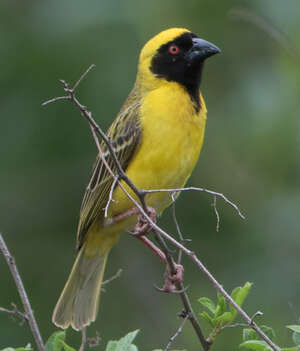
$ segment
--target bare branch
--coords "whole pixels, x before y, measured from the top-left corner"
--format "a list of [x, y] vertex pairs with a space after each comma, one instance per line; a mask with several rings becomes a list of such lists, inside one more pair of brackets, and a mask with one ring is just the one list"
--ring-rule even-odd
[[171, 337], [169, 341], [164, 350], [164, 351], [168, 351], [170, 348], [175, 339], [179, 336], [182, 331], [184, 326], [186, 322], [189, 318], [189, 316], [190, 315], [186, 314], [183, 320], [175, 334]]
[[121, 276], [122, 272], [122, 269], [119, 269], [113, 276], [103, 282], [102, 281], [101, 289], [104, 290], [103, 287], [103, 286], [107, 285]]
[[184, 188], [166, 189], [140, 190], [140, 192], [147, 194], [151, 193], [164, 192], [168, 192], [172, 193], [188, 191], [197, 191], [207, 193], [213, 196], [214, 197], [219, 197], [223, 199], [223, 200], [235, 209], [239, 216], [243, 219], [245, 219], [245, 217], [242, 213], [237, 205], [227, 198], [224, 194], [210, 190], [205, 188], [195, 187], [186, 187]]
[[[280, 351], [280, 350], [245, 312], [231, 297], [197, 257], [195, 253], [189, 250], [158, 226], [156, 224], [147, 213], [147, 207], [145, 201], [145, 195], [149, 193], [160, 192], [172, 192], [187, 191], [191, 190], [205, 192], [215, 197], [221, 197], [227, 203], [233, 207], [241, 218], [245, 218], [239, 209], [238, 206], [225, 197], [222, 193], [218, 193], [207, 189], [194, 187], [173, 189], [140, 190], [132, 183], [123, 170], [117, 158], [109, 139], [93, 119], [90, 112], [78, 101], [74, 94], [74, 90], [70, 89], [65, 81], [62, 81], [65, 91], [70, 94], [70, 100], [78, 107], [82, 114], [89, 122], [97, 133], [101, 136], [109, 151], [113, 161], [117, 169], [117, 174], [119, 177], [118, 184], [140, 212], [147, 220], [155, 232], [158, 241], [164, 252], [172, 274], [176, 269], [172, 256], [163, 239], [167, 240], [189, 257], [200, 270], [205, 274], [215, 287], [238, 312], [242, 317], [274, 351]], [[193, 313], [190, 302], [187, 296], [182, 283], [178, 283], [177, 288], [183, 291], [180, 295], [186, 311], [189, 315], [189, 319], [191, 322], [204, 350], [208, 351], [211, 345], [209, 341], [205, 339], [198, 323]], [[120, 181], [122, 180], [127, 184], [137, 196], [141, 204], [141, 206], [126, 190]], [[108, 166], [108, 169], [111, 173], [111, 169]], [[102, 155], [102, 160], [106, 159]], [[75, 84], [76, 89], [78, 85]], [[100, 147], [98, 148], [101, 152]], [[115, 176], [112, 172], [113, 177]]]
[[18, 316], [21, 320], [21, 324], [26, 321], [27, 323], [29, 320], [26, 314], [18, 310], [17, 306], [13, 303], [11, 303], [13, 309], [10, 310], [2, 307], [0, 307], [0, 312], [4, 312], [14, 316]]
[[46, 101], [43, 104], [42, 102], [42, 106], [45, 106], [51, 103], [62, 100], [70, 100], [70, 97], [68, 96], [63, 96], [59, 97], [56, 97]]
[[247, 324], [243, 323], [237, 323], [224, 326], [230, 328], [239, 327], [251, 327], [251, 326], [253, 323], [255, 318], [258, 317], [263, 316], [263, 312], [259, 311], [255, 312], [254, 314], [251, 318], [251, 322]]
[[219, 232], [220, 224], [220, 218], [217, 208], [216, 203], [217, 197], [215, 196], [212, 198], [214, 199], [213, 202], [213, 206], [214, 210], [217, 220], [216, 227], [216, 231]]
[[105, 207], [104, 218], [107, 218], [108, 214], [109, 207], [111, 203], [115, 201], [112, 197], [113, 195], [113, 191], [114, 191], [116, 186], [118, 183], [119, 178], [118, 176], [114, 176], [114, 180], [111, 187], [109, 195], [109, 198], [107, 203]]
[[85, 327], [81, 330], [82, 336], [81, 345], [79, 349], [79, 351], [84, 351], [87, 341], [86, 331], [86, 327]]
[[42, 338], [37, 324], [26, 292], [22, 281], [16, 265], [14, 257], [10, 253], [3, 238], [0, 232], [0, 249], [5, 258], [17, 287], [18, 292], [20, 296], [28, 321], [31, 330], [39, 351], [44, 351], [45, 347]]
[[97, 66], [95, 64], [91, 64], [89, 68], [84, 72], [74, 85], [72, 89], [72, 91], [75, 91], [79, 85], [86, 77], [91, 70]]
[[[176, 206], [175, 201], [176, 201], [175, 197], [175, 193], [172, 193], [172, 202], [173, 200], [172, 207], [172, 214], [173, 220], [175, 224], [177, 232], [178, 235], [181, 243], [184, 243], [184, 239], [178, 222], [176, 214]], [[178, 256], [177, 263], [180, 264], [182, 259], [182, 250], [179, 249], [178, 254]]]

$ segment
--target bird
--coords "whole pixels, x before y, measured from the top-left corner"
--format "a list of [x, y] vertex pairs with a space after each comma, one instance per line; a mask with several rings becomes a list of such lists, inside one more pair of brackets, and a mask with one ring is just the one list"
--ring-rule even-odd
[[[149, 190], [183, 188], [198, 161], [204, 137], [207, 110], [200, 88], [204, 62], [207, 58], [221, 52], [217, 46], [199, 37], [187, 28], [168, 28], [152, 37], [144, 46], [140, 52], [135, 83], [124, 104], [106, 134], [123, 170], [137, 188]], [[53, 312], [52, 321], [56, 326], [65, 329], [70, 326], [78, 332], [96, 320], [102, 281], [107, 258], [111, 249], [118, 241], [122, 232], [132, 227], [137, 220], [137, 215], [128, 216], [116, 223], [112, 219], [131, 209], [135, 206], [118, 184], [113, 188], [114, 178], [103, 162], [103, 157], [115, 175], [117, 171], [117, 167], [106, 145], [102, 140], [101, 146], [102, 156], [98, 153], [92, 170], [92, 174], [84, 195], [80, 211], [77, 235], [77, 255], [70, 274]], [[172, 203], [171, 193], [160, 192], [146, 194], [146, 204], [159, 214]], [[130, 188], [122, 181], [121, 183], [132, 196], [137, 198]], [[106, 216], [104, 210], [111, 194], [112, 199]]]

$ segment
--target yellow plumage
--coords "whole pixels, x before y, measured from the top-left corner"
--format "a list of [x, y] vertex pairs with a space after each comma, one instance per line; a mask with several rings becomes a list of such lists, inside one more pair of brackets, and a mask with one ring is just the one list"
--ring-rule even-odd
[[[180, 188], [184, 186], [198, 159], [203, 141], [206, 119], [206, 107], [199, 89], [203, 60], [219, 50], [211, 44], [199, 39], [186, 29], [174, 28], [165, 31], [152, 38], [143, 48], [140, 55], [136, 83], [120, 112], [108, 132], [120, 162], [132, 182], [140, 189]], [[100, 289], [107, 256], [111, 248], [118, 240], [121, 233], [135, 223], [136, 215], [116, 224], [108, 225], [110, 219], [132, 208], [133, 204], [119, 187], [114, 190], [112, 203], [109, 208], [108, 218], [104, 218], [104, 209], [112, 183], [112, 178], [106, 170], [98, 156], [94, 168], [91, 180], [87, 188], [81, 209], [78, 231], [78, 254], [69, 278], [53, 313], [53, 322], [64, 329], [70, 325], [78, 331], [96, 319]], [[146, 196], [147, 205], [153, 207], [160, 213], [171, 203], [170, 193], [153, 193]], [[108, 162], [115, 171], [114, 165], [103, 143], [102, 145]], [[123, 184], [130, 194], [134, 195], [127, 185]]]

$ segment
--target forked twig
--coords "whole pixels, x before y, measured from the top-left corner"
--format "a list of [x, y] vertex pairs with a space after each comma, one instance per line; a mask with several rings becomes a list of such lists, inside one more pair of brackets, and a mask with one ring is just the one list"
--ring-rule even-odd
[[199, 187], [195, 187], [191, 186], [193, 187], [176, 188], [172, 189], [157, 189], [145, 190], [143, 189], [139, 191], [145, 194], [153, 193], [166, 192], [172, 193], [190, 191], [197, 191], [206, 193], [212, 195], [215, 199], [215, 197], [219, 197], [223, 199], [224, 201], [225, 202], [235, 209], [235, 210], [242, 219], [245, 219], [245, 217], [237, 205], [230, 200], [222, 193], [216, 192], [212, 190], [204, 188]]
[[[69, 95], [69, 99], [80, 109], [81, 113], [88, 121], [93, 128], [92, 130], [101, 136], [117, 169], [117, 174], [119, 177], [118, 184], [144, 217], [151, 225], [162, 248], [170, 265], [171, 273], [175, 268], [173, 259], [169, 251], [164, 242], [163, 238], [168, 240], [172, 244], [188, 256], [201, 271], [205, 274], [215, 287], [225, 298], [239, 313], [242, 317], [274, 351], [280, 351], [277, 345], [272, 342], [246, 313], [231, 297], [197, 257], [195, 253], [189, 250], [153, 222], [147, 213], [147, 207], [145, 201], [145, 195], [149, 193], [158, 192], [175, 192], [192, 190], [206, 192], [216, 197], [220, 197], [234, 208], [241, 218], [245, 218], [239, 209], [238, 206], [226, 198], [223, 194], [202, 188], [190, 187], [186, 188], [172, 189], [144, 190], [140, 190], [132, 183], [123, 170], [118, 160], [111, 144], [108, 138], [94, 120], [85, 106], [81, 105], [75, 96], [75, 89], [79, 84], [75, 83], [74, 88], [70, 89], [65, 81], [62, 81], [65, 90]], [[194, 315], [188, 298], [185, 292], [180, 294], [186, 311], [190, 309], [193, 319], [189, 314], [189, 318], [200, 341], [204, 350], [208, 351], [211, 345], [204, 337], [197, 321]], [[141, 205], [130, 195], [122, 185], [121, 179], [127, 184], [137, 196]], [[181, 282], [177, 289], [184, 289]], [[55, 98], [47, 101], [56, 101]], [[106, 160], [103, 156], [101, 160]], [[113, 178], [116, 175], [112, 173]]]
[[26, 314], [18, 310], [17, 306], [13, 303], [11, 303], [11, 304], [13, 308], [11, 310], [1, 307], [0, 308], [0, 312], [4, 312], [13, 316], [18, 316], [21, 320], [21, 324], [26, 321], [27, 323], [29, 320]]
[[187, 314], [186, 313], [185, 317], [184, 317], [182, 322], [179, 327], [175, 333], [170, 339], [164, 350], [164, 351], [168, 351], [170, 348], [175, 339], [178, 337], [183, 330], [183, 328], [186, 322], [189, 318], [189, 315]]

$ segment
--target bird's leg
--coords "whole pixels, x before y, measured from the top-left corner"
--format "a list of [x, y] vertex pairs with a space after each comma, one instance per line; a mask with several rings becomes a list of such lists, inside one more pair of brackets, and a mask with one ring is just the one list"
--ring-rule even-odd
[[[109, 226], [122, 221], [123, 220], [128, 218], [134, 215], [138, 215], [137, 223], [136, 224], [134, 228], [133, 235], [138, 236], [143, 236], [147, 234], [151, 231], [152, 227], [151, 223], [149, 223], [147, 219], [142, 215], [137, 207], [134, 207], [124, 212], [106, 220], [105, 220], [104, 224], [105, 226]], [[155, 224], [156, 222], [156, 213], [155, 209], [151, 207], [147, 207], [147, 213], [148, 215]]]
[[166, 265], [167, 265], [167, 262], [165, 254], [149, 239], [145, 236], [141, 235], [135, 235], [135, 237], [139, 240], [151, 250], [161, 261], [163, 263]]
[[114, 224], [118, 223], [121, 221], [139, 213], [139, 209], [136, 207], [134, 207], [124, 212], [106, 220], [105, 219], [104, 226], [110, 226]]
[[166, 265], [166, 269], [164, 275], [164, 284], [162, 288], [160, 288], [156, 287], [157, 290], [161, 292], [178, 294], [182, 293], [185, 289], [178, 290], [177, 287], [180, 286], [183, 281], [183, 274], [184, 270], [183, 266], [174, 262], [175, 269], [175, 273], [172, 273], [170, 267], [168, 263]]
[[[133, 207], [125, 212], [111, 218], [105, 224], [106, 226], [114, 224], [134, 215], [138, 215], [137, 223], [134, 228], [133, 235], [145, 245], [166, 265], [166, 269], [164, 275], [164, 283], [163, 288], [156, 288], [160, 291], [170, 293], [181, 293], [183, 290], [177, 290], [176, 286], [181, 284], [183, 280], [183, 273], [184, 269], [182, 265], [174, 263], [173, 264], [176, 272], [172, 272], [169, 264], [163, 251], [158, 248], [153, 242], [145, 236], [151, 231], [152, 227], [151, 223], [142, 215], [137, 207]], [[147, 207], [147, 214], [155, 224], [156, 222], [156, 213], [155, 209], [151, 207]]]
[[161, 262], [165, 264], [166, 268], [164, 275], [164, 284], [162, 288], [155, 288], [161, 292], [172, 293], [180, 293], [184, 290], [176, 290], [176, 286], [181, 284], [183, 280], [183, 274], [184, 270], [183, 266], [179, 264], [173, 263], [175, 269], [175, 273], [171, 271], [170, 265], [169, 264], [164, 253], [150, 240], [146, 236], [140, 235], [134, 236], [139, 240], [151, 250], [157, 256], [158, 256]]

